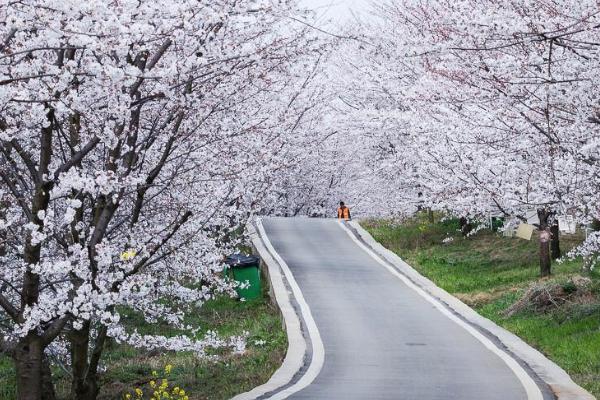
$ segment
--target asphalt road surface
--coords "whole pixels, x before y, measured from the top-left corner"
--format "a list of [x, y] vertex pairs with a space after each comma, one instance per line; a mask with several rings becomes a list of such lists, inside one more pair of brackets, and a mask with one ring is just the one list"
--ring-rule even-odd
[[526, 391], [515, 374], [501, 358], [488, 349], [472, 335], [386, 269], [349, 237], [335, 219], [271, 218], [263, 220], [263, 226], [272, 245], [290, 268], [310, 308], [321, 336], [325, 351], [323, 368], [311, 384], [290, 397], [291, 399], [332, 400], [366, 399], [449, 400], [512, 400], [527, 399]]

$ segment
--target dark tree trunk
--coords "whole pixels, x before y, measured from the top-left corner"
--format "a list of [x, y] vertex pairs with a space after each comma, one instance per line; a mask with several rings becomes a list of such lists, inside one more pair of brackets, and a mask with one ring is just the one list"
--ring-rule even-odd
[[[45, 381], [49, 379], [51, 384], [51, 377], [44, 354], [45, 345], [42, 338], [35, 333], [30, 333], [18, 342], [12, 355], [15, 363], [17, 375], [17, 400], [46, 400], [43, 396]], [[52, 138], [54, 127], [54, 113], [53, 109], [48, 109], [47, 114], [49, 125], [41, 129], [39, 163], [37, 170], [37, 179], [31, 205], [32, 222], [36, 224], [41, 230], [44, 226], [43, 221], [39, 218], [38, 213], [47, 209], [49, 203], [51, 184], [46, 177], [49, 173], [49, 167], [52, 156]], [[21, 310], [35, 305], [39, 301], [40, 283], [40, 276], [32, 271], [30, 265], [35, 265], [40, 261], [41, 245], [33, 242], [31, 235], [28, 235], [24, 246], [23, 259], [28, 266], [23, 273], [21, 293]], [[53, 396], [53, 391], [47, 395]]]
[[429, 222], [433, 224], [435, 222], [434, 213], [432, 209], [430, 207], [428, 210], [428, 218]]
[[548, 241], [543, 241], [545, 240], [540, 239], [540, 273], [541, 277], [547, 277], [551, 275], [551, 261]]
[[42, 400], [43, 386], [43, 347], [41, 339], [33, 334], [29, 334], [18, 343], [13, 354], [13, 358], [16, 366], [17, 384], [17, 400]]
[[78, 381], [77, 386], [73, 386], [72, 391], [71, 398], [74, 400], [96, 400], [99, 393], [99, 388], [96, 374], [85, 374], [86, 376], [82, 379]]
[[71, 349], [72, 380], [71, 395], [73, 399], [79, 399], [86, 391], [85, 378], [88, 365], [89, 333], [89, 324], [86, 323], [82, 329], [78, 330], [74, 330], [69, 334]]
[[71, 359], [73, 375], [72, 383], [71, 396], [72, 400], [95, 400], [98, 394], [99, 388], [97, 383], [97, 379], [96, 371], [90, 368], [89, 345], [90, 329], [90, 325], [88, 320], [80, 330], [75, 330], [70, 334], [71, 352]]
[[100, 387], [98, 381], [98, 368], [99, 364], [107, 338], [107, 328], [103, 326], [99, 329], [94, 345], [90, 347], [90, 323], [88, 320], [81, 329], [70, 333], [71, 353], [73, 375], [71, 397], [74, 400], [95, 400], [98, 396]]
[[44, 356], [42, 362], [42, 400], [56, 400], [56, 396], [53, 381], [52, 374], [50, 366], [50, 362], [46, 356]]
[[460, 232], [461, 230], [462, 235], [466, 237], [472, 230], [473, 228], [472, 224], [470, 223], [466, 217], [461, 217], [459, 220]]
[[551, 258], [554, 260], [560, 259], [562, 255], [560, 248], [560, 241], [559, 228], [558, 223], [554, 222], [550, 227], [551, 239], [550, 245], [551, 253]]
[[548, 224], [548, 220], [550, 216], [550, 212], [544, 209], [538, 209], [538, 215], [540, 223], [539, 228], [539, 245], [540, 269], [540, 273], [541, 277], [546, 277], [551, 275], [551, 263], [550, 244], [551, 238], [550, 227]]

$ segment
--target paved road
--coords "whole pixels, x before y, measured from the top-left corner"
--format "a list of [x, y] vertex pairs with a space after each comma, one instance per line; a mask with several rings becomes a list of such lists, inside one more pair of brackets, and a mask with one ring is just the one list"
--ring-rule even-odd
[[311, 310], [324, 344], [325, 360], [321, 371], [312, 384], [290, 397], [291, 399], [332, 400], [368, 399], [447, 400], [511, 400], [528, 399], [525, 391], [517, 377], [502, 360], [462, 327], [450, 319], [419, 294], [393, 275], [353, 241], [335, 220], [274, 218], [264, 220], [263, 225], [270, 241], [277, 252], [289, 266]]

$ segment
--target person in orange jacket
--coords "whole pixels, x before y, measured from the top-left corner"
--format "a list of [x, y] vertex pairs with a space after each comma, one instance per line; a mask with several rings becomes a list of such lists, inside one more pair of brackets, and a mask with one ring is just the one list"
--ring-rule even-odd
[[337, 210], [337, 215], [338, 219], [349, 220], [351, 219], [350, 208], [346, 207], [344, 202], [342, 201], [341, 200], [339, 208]]

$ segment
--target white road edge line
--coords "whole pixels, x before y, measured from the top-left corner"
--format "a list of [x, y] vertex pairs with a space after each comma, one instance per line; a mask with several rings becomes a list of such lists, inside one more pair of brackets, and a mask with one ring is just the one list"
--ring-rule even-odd
[[540, 389], [534, 381], [514, 358], [499, 348], [489, 339], [483, 335], [474, 328], [452, 313], [442, 304], [425, 291], [417, 286], [409, 279], [385, 262], [381, 257], [366, 246], [345, 226], [343, 222], [337, 221], [340, 226], [354, 242], [381, 265], [434, 306], [441, 312], [468, 332], [483, 344], [487, 348], [503, 360], [520, 381], [525, 390], [529, 400], [543, 400], [543, 395]]
[[312, 345], [312, 357], [310, 365], [302, 377], [293, 385], [273, 395], [268, 399], [275, 400], [279, 400], [284, 399], [310, 385], [318, 375], [323, 367], [324, 359], [324, 346], [320, 334], [309, 307], [304, 298], [300, 288], [288, 266], [275, 249], [269, 240], [263, 227], [261, 219], [257, 219], [256, 224], [261, 237], [270, 253], [280, 265], [291, 288], [294, 296], [300, 308], [301, 313], [304, 319]]

